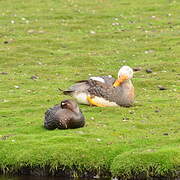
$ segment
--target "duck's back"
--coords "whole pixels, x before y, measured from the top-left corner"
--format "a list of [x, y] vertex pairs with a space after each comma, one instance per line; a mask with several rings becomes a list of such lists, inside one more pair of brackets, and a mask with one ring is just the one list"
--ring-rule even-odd
[[58, 111], [62, 108], [61, 107], [60, 105], [56, 105], [53, 107], [48, 109], [45, 113], [44, 123], [44, 127], [48, 129], [56, 129], [58, 127], [58, 123], [55, 118], [55, 115], [57, 112]]

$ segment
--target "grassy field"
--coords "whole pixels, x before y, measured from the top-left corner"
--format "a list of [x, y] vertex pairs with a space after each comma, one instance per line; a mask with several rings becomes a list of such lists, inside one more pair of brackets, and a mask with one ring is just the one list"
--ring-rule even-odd
[[[81, 172], [92, 171], [101, 175], [105, 170], [115, 177], [131, 178], [139, 175], [148, 176], [175, 176], [180, 169], [180, 62], [180, 0], [150, 0], [146, 1], [140, 0], [92, 0], [88, 1], [80, 0], [0, 0], [0, 168], [5, 172], [10, 172], [25, 166], [38, 167], [50, 166], [52, 171], [60, 167], [65, 167], [73, 170], [76, 177], [76, 170]], [[105, 75], [110, 74], [116, 77], [121, 65], [128, 65], [132, 67], [140, 67], [141, 71], [135, 72], [133, 82], [136, 92], [136, 100], [134, 106], [130, 108], [119, 107], [115, 108], [100, 108], [81, 105], [82, 110], [86, 118], [86, 126], [80, 129], [68, 130], [57, 130], [49, 131], [43, 128], [43, 122], [44, 112], [50, 107], [69, 97], [63, 95], [58, 92], [58, 87], [65, 89], [78, 80], [85, 79], [92, 75]], [[159, 90], [158, 86], [162, 86], [168, 89], [163, 91]], [[146, 73], [146, 69], [151, 69], [153, 73]]]

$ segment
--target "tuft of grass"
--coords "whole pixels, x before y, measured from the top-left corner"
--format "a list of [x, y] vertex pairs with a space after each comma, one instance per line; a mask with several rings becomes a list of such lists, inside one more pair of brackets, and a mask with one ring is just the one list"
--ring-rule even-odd
[[[146, 176], [176, 176], [180, 166], [180, 156], [179, 152], [180, 134], [179, 88], [180, 56], [179, 30], [180, 26], [179, 19], [180, 1], [152, 0], [147, 1], [139, 0], [109, 0], [105, 1], [97, 0], [86, 1], [80, 0], [76, 1], [70, 0], [66, 1], [34, 0], [25, 1], [19, 0], [0, 0], [0, 7], [0, 120], [0, 168], [5, 172], [15, 171], [23, 167], [44, 167], [49, 166], [52, 171], [61, 167], [78, 170], [82, 172], [93, 171], [99, 174], [106, 171], [115, 176], [130, 178], [140, 175]], [[130, 108], [119, 107], [115, 108], [99, 108], [80, 105], [86, 119], [86, 126], [80, 129], [47, 131], [43, 127], [44, 112], [50, 107], [69, 97], [63, 95], [58, 92], [58, 87], [65, 89], [76, 81], [88, 78], [91, 75], [105, 75], [110, 74], [116, 77], [119, 67], [126, 65], [133, 67], [141, 67], [141, 71], [135, 72], [133, 82], [136, 92], [136, 100], [134, 106]], [[158, 86], [164, 86], [168, 90], [160, 91]], [[145, 69], [151, 69], [152, 73], [146, 73]], [[38, 77], [33, 80], [32, 76]]]
[[136, 151], [126, 152], [119, 155], [116, 158], [115, 157], [111, 166], [111, 171], [114, 176], [116, 176], [124, 178], [130, 178], [135, 177], [140, 175], [146, 177], [152, 177], [175, 176], [179, 167], [179, 162], [180, 164], [178, 157], [180, 156], [179, 151], [180, 153], [179, 148], [174, 148], [164, 147], [166, 148], [154, 149], [148, 149], [140, 151], [141, 150]]

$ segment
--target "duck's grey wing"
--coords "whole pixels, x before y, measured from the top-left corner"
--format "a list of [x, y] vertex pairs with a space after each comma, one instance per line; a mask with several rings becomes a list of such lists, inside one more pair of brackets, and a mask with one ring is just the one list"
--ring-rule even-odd
[[116, 91], [114, 87], [111, 85], [113, 84], [105, 83], [98, 81], [90, 79], [88, 80], [79, 81], [77, 84], [72, 85], [68, 90], [64, 91], [64, 94], [68, 94], [76, 91], [80, 92], [84, 92], [85, 91], [89, 92], [90, 95], [92, 95], [100, 97], [107, 98], [105, 99], [111, 98]]
[[89, 86], [86, 80], [84, 81], [80, 81], [75, 84], [71, 86], [66, 90], [65, 90], [62, 92], [66, 95], [72, 95], [70, 94], [76, 91], [81, 92], [88, 91], [86, 90], [90, 87]]
[[89, 87], [88, 92], [92, 95], [103, 98], [104, 99], [109, 101], [110, 102], [114, 102], [118, 104], [121, 104], [118, 102], [121, 102], [121, 98], [123, 93], [123, 88], [119, 87], [114, 87], [111, 85], [103, 83], [97, 81], [89, 80], [89, 84], [90, 88]]
[[92, 95], [100, 97], [107, 99], [108, 96], [109, 98], [112, 88], [113, 88], [112, 85], [111, 85], [97, 81], [91, 80], [88, 81], [89, 85], [88, 92]]
[[104, 76], [94, 77], [90, 77], [89, 80], [83, 80], [79, 81], [73, 85], [68, 88], [68, 89], [63, 91], [64, 94], [66, 95], [70, 95], [74, 92], [76, 91], [79, 92], [85, 92], [91, 87], [89, 86], [93, 86], [92, 82], [98, 82], [107, 84], [108, 86], [112, 86], [115, 81], [115, 77], [114, 79], [113, 77], [109, 75], [110, 76]]

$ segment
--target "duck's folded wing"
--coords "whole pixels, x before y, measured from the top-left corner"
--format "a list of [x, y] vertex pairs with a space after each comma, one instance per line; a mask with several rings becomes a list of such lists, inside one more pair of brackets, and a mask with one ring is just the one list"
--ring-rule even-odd
[[104, 106], [117, 106], [119, 104], [118, 102], [121, 92], [122, 94], [121, 90], [118, 89], [120, 88], [115, 88], [111, 85], [110, 85], [96, 81], [89, 80], [89, 87], [88, 91], [90, 95], [90, 98], [94, 100], [93, 101], [92, 103], [91, 101], [92, 105], [94, 101], [94, 105], [98, 104], [97, 106], [103, 107]]
[[99, 84], [103, 83], [109, 86], [112, 86], [115, 81], [115, 78], [111, 77], [113, 76], [107, 75], [109, 76], [104, 76], [90, 77], [89, 80], [84, 80], [78, 81], [73, 85], [71, 86], [66, 90], [62, 92], [66, 95], [76, 91], [81, 92], [87, 91], [90, 87], [91, 86], [93, 85], [93, 82], [96, 84], [95, 82], [99, 83], [97, 82], [101, 83]]
[[89, 85], [88, 92], [92, 95], [104, 98], [108, 100], [111, 99], [112, 94], [113, 96], [114, 90], [115, 88], [111, 85], [104, 83], [99, 82], [99, 81], [90, 80], [88, 81]]

